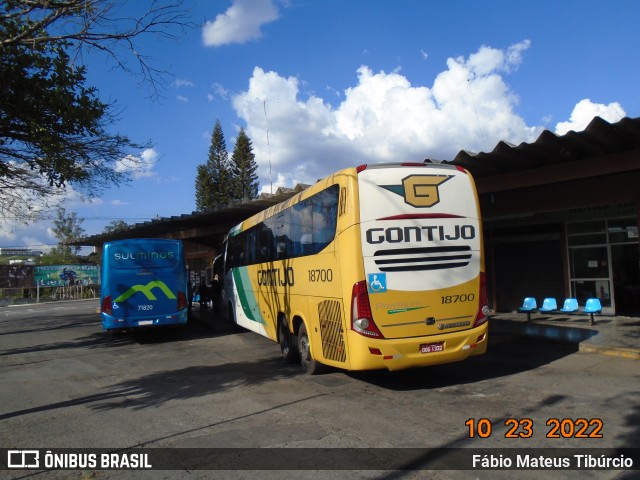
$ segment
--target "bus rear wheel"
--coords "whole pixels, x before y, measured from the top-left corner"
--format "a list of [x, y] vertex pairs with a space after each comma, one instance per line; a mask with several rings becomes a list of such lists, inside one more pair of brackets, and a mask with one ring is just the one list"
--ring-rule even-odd
[[315, 375], [323, 372], [325, 366], [313, 358], [311, 353], [310, 342], [307, 332], [306, 324], [302, 323], [298, 335], [298, 348], [300, 356], [300, 361], [303, 368], [307, 374]]
[[286, 363], [297, 363], [300, 359], [300, 355], [298, 349], [298, 342], [296, 336], [291, 333], [290, 332], [288, 327], [286, 318], [282, 317], [278, 323], [278, 337], [282, 355]]

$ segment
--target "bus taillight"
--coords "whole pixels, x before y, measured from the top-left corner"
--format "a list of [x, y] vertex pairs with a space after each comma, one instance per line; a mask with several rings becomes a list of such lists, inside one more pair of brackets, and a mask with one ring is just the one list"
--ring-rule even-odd
[[106, 314], [111, 315], [113, 314], [112, 309], [112, 305], [111, 296], [105, 296], [102, 302], [101, 311]]
[[181, 310], [188, 307], [187, 297], [186, 296], [184, 292], [180, 291], [178, 292], [177, 301], [177, 310]]
[[474, 323], [473, 327], [477, 327], [487, 322], [489, 313], [488, 300], [486, 288], [486, 273], [482, 272], [480, 274], [480, 289], [478, 309]]
[[384, 338], [373, 319], [367, 289], [366, 281], [362, 281], [354, 284], [352, 292], [351, 310], [352, 314], [351, 321], [351, 329], [364, 336], [374, 338]]

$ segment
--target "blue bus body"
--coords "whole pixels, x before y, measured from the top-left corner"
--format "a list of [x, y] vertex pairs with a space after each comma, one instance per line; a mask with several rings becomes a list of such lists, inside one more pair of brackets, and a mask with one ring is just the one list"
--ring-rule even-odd
[[122, 330], [186, 324], [188, 311], [187, 292], [187, 276], [183, 245], [180, 240], [154, 239], [129, 239], [104, 243], [103, 249], [101, 288], [101, 317], [104, 330]]

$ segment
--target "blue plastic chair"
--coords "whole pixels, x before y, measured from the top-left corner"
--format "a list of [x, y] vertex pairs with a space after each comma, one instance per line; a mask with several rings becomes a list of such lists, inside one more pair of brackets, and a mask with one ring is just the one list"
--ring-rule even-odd
[[531, 313], [535, 313], [537, 310], [537, 303], [535, 298], [531, 297], [527, 297], [523, 299], [523, 303], [521, 307], [519, 307], [519, 312], [523, 313], [527, 313], [527, 321], [530, 321], [530, 317]]
[[579, 308], [577, 299], [573, 298], [567, 298], [564, 302], [563, 306], [560, 310], [561, 312], [566, 313], [574, 313], [578, 312]]
[[589, 313], [591, 321], [591, 325], [595, 325], [594, 314], [598, 314], [602, 312], [602, 308], [600, 300], [597, 298], [588, 298], [585, 307], [583, 311], [585, 313]]
[[542, 305], [539, 310], [542, 313], [552, 313], [557, 311], [558, 310], [557, 303], [555, 298], [545, 298]]

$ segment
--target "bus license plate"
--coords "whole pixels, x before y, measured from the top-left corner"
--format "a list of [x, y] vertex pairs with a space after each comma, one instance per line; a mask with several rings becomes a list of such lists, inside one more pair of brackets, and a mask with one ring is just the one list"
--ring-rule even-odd
[[424, 353], [428, 353], [439, 352], [444, 351], [444, 342], [436, 342], [438, 343], [421, 344], [420, 347], [420, 352], [424, 354]]
[[139, 326], [152, 325], [153, 325], [153, 320], [142, 320], [144, 321], [139, 321], [138, 324]]

